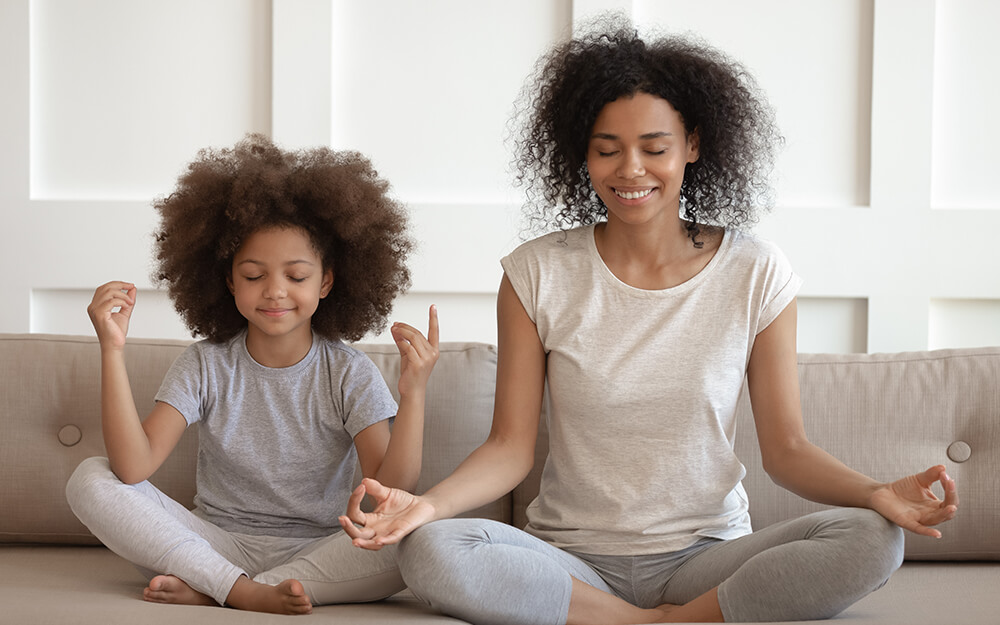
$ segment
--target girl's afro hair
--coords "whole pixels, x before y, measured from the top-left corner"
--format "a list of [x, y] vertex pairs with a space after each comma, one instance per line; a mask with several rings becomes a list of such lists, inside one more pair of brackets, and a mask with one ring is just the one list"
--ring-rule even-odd
[[370, 161], [357, 152], [335, 151], [325, 147], [296, 151], [283, 151], [263, 135], [250, 134], [230, 149], [203, 149], [179, 179], [174, 193], [153, 203], [162, 218], [156, 237], [156, 280], [166, 285], [175, 307], [192, 333], [218, 343], [228, 340], [247, 327], [247, 320], [240, 315], [227, 285], [234, 256], [247, 236], [264, 229], [290, 227], [305, 231], [322, 260], [323, 268], [334, 271], [334, 286], [312, 317], [312, 328], [319, 334], [330, 338], [355, 341], [371, 331], [383, 330], [394, 299], [411, 285], [405, 261], [413, 245], [406, 232], [407, 218], [404, 206], [389, 196], [389, 182], [379, 177]]

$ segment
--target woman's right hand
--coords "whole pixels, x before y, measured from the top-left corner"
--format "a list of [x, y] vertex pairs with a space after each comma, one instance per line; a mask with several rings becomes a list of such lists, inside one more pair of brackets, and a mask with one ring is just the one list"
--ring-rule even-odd
[[[339, 517], [340, 524], [352, 539], [355, 546], [371, 550], [379, 550], [384, 546], [398, 543], [401, 539], [419, 527], [435, 519], [435, 508], [426, 498], [414, 495], [403, 490], [386, 487], [374, 479], [365, 478], [352, 494], [348, 503], [347, 515]], [[371, 495], [377, 505], [372, 513], [366, 513], [361, 510], [360, 505], [366, 494]]]
[[102, 347], [120, 349], [124, 347], [130, 319], [135, 305], [137, 289], [134, 284], [120, 281], [112, 281], [97, 288], [92, 301], [87, 310], [93, 324]]

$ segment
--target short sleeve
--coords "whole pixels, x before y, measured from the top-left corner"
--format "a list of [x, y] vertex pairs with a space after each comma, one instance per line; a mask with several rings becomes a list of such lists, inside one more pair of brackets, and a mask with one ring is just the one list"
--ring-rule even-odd
[[527, 244], [521, 246], [508, 255], [504, 257], [500, 261], [505, 273], [529, 318], [532, 322], [537, 324], [536, 314], [535, 291], [527, 257]]
[[206, 383], [204, 376], [204, 363], [198, 343], [194, 343], [186, 348], [170, 367], [155, 397], [155, 401], [168, 404], [180, 412], [186, 421], [190, 425], [200, 420], [203, 412], [203, 400]]
[[345, 429], [352, 438], [371, 425], [394, 417], [398, 411], [398, 407], [378, 368], [365, 354], [358, 352], [351, 360], [341, 385], [342, 392], [343, 420]]
[[772, 244], [767, 244], [766, 249], [767, 256], [764, 265], [765, 272], [762, 305], [758, 319], [756, 335], [768, 327], [792, 301], [798, 293], [802, 284], [802, 280], [793, 270], [790, 262], [781, 250]]

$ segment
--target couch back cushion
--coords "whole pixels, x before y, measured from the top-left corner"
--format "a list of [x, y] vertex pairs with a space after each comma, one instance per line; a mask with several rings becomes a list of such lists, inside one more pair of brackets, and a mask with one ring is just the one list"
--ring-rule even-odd
[[[1000, 347], [904, 353], [843, 355], [803, 354], [798, 357], [804, 423], [809, 439], [851, 467], [880, 481], [891, 481], [942, 463], [957, 483], [961, 507], [955, 519], [939, 527], [944, 537], [936, 539], [905, 532], [905, 557], [910, 560], [1000, 560], [1000, 501], [997, 478], [1000, 462]], [[755, 528], [824, 508], [800, 498], [774, 485], [763, 471], [749, 403], [744, 395], [739, 412], [737, 453], [748, 469], [744, 483], [749, 495], [751, 517]], [[943, 492], [938, 484], [933, 488], [940, 498]]]
[[[94, 544], [98, 543], [67, 508], [64, 491], [68, 477], [83, 459], [105, 454], [100, 423], [100, 355], [96, 337], [0, 334], [0, 482], [0, 542]], [[450, 473], [488, 434], [492, 416], [496, 355], [493, 346], [468, 343], [442, 343], [441, 356], [428, 385], [423, 470], [418, 489], [424, 490]], [[147, 414], [167, 369], [189, 341], [129, 339], [125, 357], [135, 402], [140, 415]], [[197, 427], [189, 428], [176, 449], [150, 480], [168, 495], [190, 508], [192, 504], [197, 448]], [[395, 394], [400, 358], [394, 345], [358, 345], [379, 367]], [[506, 497], [470, 514], [509, 521], [510, 497]]]
[[[804, 423], [809, 439], [855, 469], [880, 481], [890, 481], [943, 463], [958, 485], [961, 506], [956, 518], [940, 527], [944, 537], [936, 540], [906, 532], [905, 558], [912, 560], [1000, 560], [1000, 452], [1000, 347], [891, 354], [799, 354], [799, 372]], [[800, 498], [773, 484], [762, 468], [751, 408], [745, 390], [738, 409], [736, 452], [747, 468], [744, 485], [748, 493], [752, 523], [755, 529], [825, 508]], [[547, 450], [547, 436], [543, 418], [533, 471], [513, 495], [513, 522], [521, 528], [526, 523], [525, 508], [535, 498]]]

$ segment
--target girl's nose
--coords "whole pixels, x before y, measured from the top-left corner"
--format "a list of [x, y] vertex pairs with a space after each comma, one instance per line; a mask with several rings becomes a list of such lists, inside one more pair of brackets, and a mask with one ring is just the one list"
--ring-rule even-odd
[[287, 292], [280, 280], [269, 280], [266, 284], [263, 296], [267, 299], [277, 300], [286, 297]]

